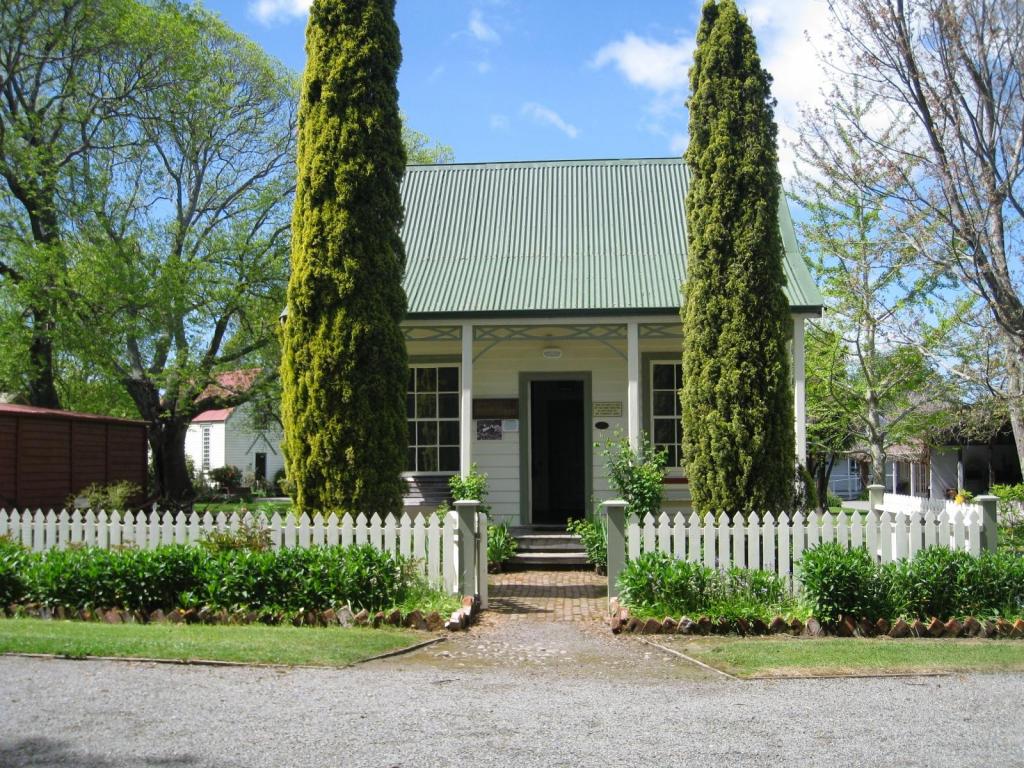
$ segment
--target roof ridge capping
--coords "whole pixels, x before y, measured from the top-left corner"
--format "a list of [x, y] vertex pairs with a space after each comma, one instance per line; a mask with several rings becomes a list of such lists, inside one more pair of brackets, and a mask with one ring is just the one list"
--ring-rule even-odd
[[609, 158], [574, 159], [489, 161], [479, 162], [460, 162], [433, 164], [408, 164], [406, 169], [415, 170], [433, 170], [440, 171], [467, 168], [532, 167], [551, 167], [586, 166], [595, 165], [599, 166], [616, 165], [658, 165], [683, 164], [683, 158], [676, 156], [667, 157]]

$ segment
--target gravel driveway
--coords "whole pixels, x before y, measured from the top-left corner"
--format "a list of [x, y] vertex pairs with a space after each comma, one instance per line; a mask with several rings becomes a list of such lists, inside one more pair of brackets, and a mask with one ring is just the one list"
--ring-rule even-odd
[[210, 766], [404, 766], [629, 766], [685, 762], [697, 765], [760, 766], [768, 764], [945, 766], [1024, 765], [1024, 675], [762, 682], [734, 682], [695, 668], [629, 638], [614, 638], [596, 625], [564, 623], [501, 625], [493, 620], [465, 635], [405, 656], [342, 670], [228, 668], [0, 657], [0, 766]]

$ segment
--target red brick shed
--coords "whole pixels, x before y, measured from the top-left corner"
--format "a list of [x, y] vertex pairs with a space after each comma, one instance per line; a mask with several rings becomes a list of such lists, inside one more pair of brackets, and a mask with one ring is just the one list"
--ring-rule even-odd
[[0, 403], [0, 508], [61, 508], [70, 494], [75, 493], [92, 483], [110, 483], [125, 480], [135, 483], [146, 492], [147, 480], [147, 428], [145, 422], [82, 413]]

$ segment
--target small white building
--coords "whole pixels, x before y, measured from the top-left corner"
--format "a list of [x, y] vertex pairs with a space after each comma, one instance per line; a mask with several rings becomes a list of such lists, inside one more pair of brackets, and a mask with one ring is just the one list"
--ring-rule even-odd
[[[268, 485], [273, 482], [275, 475], [285, 465], [282, 448], [283, 434], [279, 428], [257, 429], [253, 426], [249, 404], [236, 407], [204, 411], [194, 418], [186, 434], [185, 453], [192, 461], [197, 472], [207, 473], [213, 469], [225, 466], [235, 466], [241, 470], [245, 481], [262, 481]], [[250, 386], [257, 371], [246, 370], [220, 374], [217, 378], [219, 387], [226, 390], [236, 390]]]

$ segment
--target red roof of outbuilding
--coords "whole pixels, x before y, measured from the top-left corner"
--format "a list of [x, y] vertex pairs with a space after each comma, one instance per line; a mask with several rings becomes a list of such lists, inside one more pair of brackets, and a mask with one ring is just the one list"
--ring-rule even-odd
[[225, 422], [233, 412], [234, 408], [227, 408], [225, 409], [215, 409], [204, 411], [192, 419], [193, 423], [200, 422]]
[[[233, 395], [245, 392], [250, 389], [261, 371], [260, 367], [259, 368], [243, 369], [216, 374], [216, 383], [209, 384], [198, 398]], [[233, 412], [234, 408], [206, 410], [193, 418], [192, 422], [225, 422]]]

